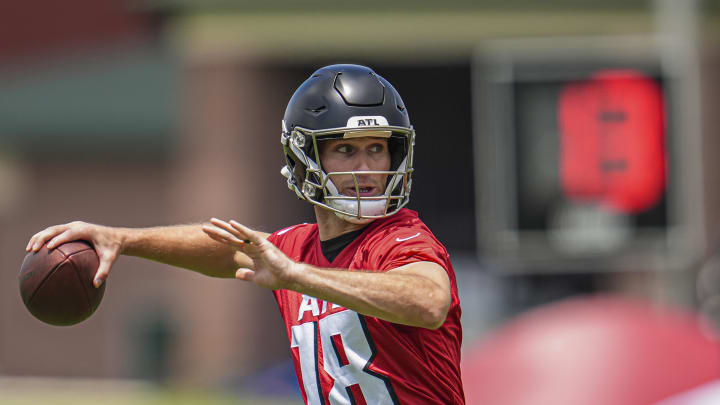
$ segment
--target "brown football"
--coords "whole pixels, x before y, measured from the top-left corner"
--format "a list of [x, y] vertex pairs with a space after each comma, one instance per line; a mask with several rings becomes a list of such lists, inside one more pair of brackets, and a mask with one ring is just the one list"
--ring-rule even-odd
[[60, 245], [49, 251], [45, 245], [36, 253], [31, 252], [26, 255], [18, 275], [20, 292], [23, 302], [32, 315], [46, 323], [59, 326], [73, 325], [83, 321], [93, 314], [101, 302], [105, 288], [105, 283], [99, 288], [95, 288], [92, 282], [99, 264], [99, 258], [90, 243], [83, 241], [74, 241]]

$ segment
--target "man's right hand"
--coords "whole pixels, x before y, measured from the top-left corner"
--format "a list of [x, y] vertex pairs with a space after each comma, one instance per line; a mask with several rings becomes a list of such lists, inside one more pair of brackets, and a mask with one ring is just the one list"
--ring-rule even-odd
[[27, 245], [26, 251], [31, 252], [37, 252], [42, 246], [46, 244], [48, 249], [52, 249], [62, 244], [77, 240], [84, 240], [90, 242], [93, 246], [99, 257], [99, 265], [93, 283], [97, 289], [107, 278], [112, 265], [122, 251], [123, 238], [119, 229], [77, 221], [70, 223], [48, 227], [32, 236]]

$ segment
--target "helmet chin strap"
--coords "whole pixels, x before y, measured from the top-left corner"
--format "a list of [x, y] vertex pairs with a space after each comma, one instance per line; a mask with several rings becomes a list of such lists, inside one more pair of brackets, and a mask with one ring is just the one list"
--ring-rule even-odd
[[[357, 224], [365, 224], [373, 221], [375, 218], [360, 218], [358, 215], [360, 207], [362, 209], [361, 214], [371, 216], [381, 216], [385, 214], [387, 199], [367, 200], [354, 198], [352, 199], [331, 199], [326, 201], [327, 205], [341, 212], [334, 211], [337, 216], [346, 221]], [[341, 196], [331, 179], [327, 180], [326, 187], [330, 196], [337, 197]], [[387, 196], [388, 189], [384, 195]]]
[[[334, 201], [327, 203], [332, 207], [341, 211], [346, 212], [355, 213], [355, 216], [345, 214], [335, 211], [334, 212], [337, 216], [346, 221], [356, 224], [367, 224], [377, 218], [360, 218], [357, 216], [358, 208], [358, 201], [354, 200], [332, 200]], [[367, 215], [380, 216], [384, 214], [386, 203], [386, 199], [380, 200], [362, 201], [362, 214]]]
[[[377, 217], [386, 215], [387, 202], [387, 198], [368, 200], [361, 197], [358, 199], [333, 199], [327, 200], [327, 204], [331, 207], [341, 212], [334, 211], [337, 216], [346, 221], [357, 224], [365, 224], [373, 221], [376, 218], [364, 218], [364, 216], [370, 216]], [[399, 181], [402, 181], [402, 176], [397, 174], [391, 178], [387, 185], [383, 196], [388, 197]], [[326, 183], [326, 187], [330, 196], [340, 196], [340, 194], [330, 177]], [[407, 163], [407, 158], [404, 158], [398, 170], [404, 171]], [[363, 216], [359, 218], [359, 213]]]

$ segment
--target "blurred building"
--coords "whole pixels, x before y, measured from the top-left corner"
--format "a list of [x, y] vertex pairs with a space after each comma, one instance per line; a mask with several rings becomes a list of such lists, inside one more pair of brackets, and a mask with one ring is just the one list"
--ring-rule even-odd
[[[476, 251], [484, 260], [487, 234], [476, 228], [482, 178], [476, 179], [478, 123], [477, 62], [478, 46], [499, 38], [610, 37], [618, 39], [678, 34], [662, 23], [662, 1], [549, 1], [540, 6], [524, 1], [451, 2], [422, 6], [409, 2], [348, 4], [339, 8], [327, 1], [258, 3], [247, 1], [76, 1], [57, 6], [36, 2], [7, 3], [0, 6], [0, 158], [0, 289], [0, 374], [137, 378], [214, 386], [234, 382], [287, 358], [287, 338], [270, 293], [239, 282], [212, 279], [133, 258], [121, 258], [114, 266], [100, 310], [84, 324], [68, 328], [49, 327], [32, 318], [22, 306], [15, 280], [28, 238], [43, 227], [78, 219], [115, 226], [147, 226], [204, 221], [210, 217], [233, 218], [268, 232], [287, 224], [313, 220], [310, 208], [292, 196], [279, 174], [282, 158], [279, 146], [280, 120], [286, 103], [297, 85], [319, 66], [336, 62], [369, 64], [395, 85], [403, 96], [418, 132], [415, 184], [410, 208], [416, 209], [462, 264], [458, 266], [467, 336], [473, 337], [499, 319], [532, 306], [576, 293], [615, 289], [694, 306], [692, 261], [703, 256], [719, 235], [714, 158], [718, 145], [714, 132], [720, 124], [714, 110], [720, 103], [718, 42], [720, 10], [713, 2], [698, 3], [688, 21], [697, 21], [688, 38], [697, 51], [699, 100], [676, 100], [695, 104], [700, 109], [688, 120], [698, 134], [700, 182], [686, 198], [702, 200], [692, 243], [698, 244], [680, 269], [661, 275], [653, 268], [593, 268], [589, 275], [586, 263], [576, 262], [559, 275], [527, 264], [513, 276], [481, 276]], [[481, 291], [494, 297], [491, 303], [478, 296]], [[500, 264], [492, 274], [508, 274]], [[670, 162], [673, 168], [685, 164], [680, 159]]]

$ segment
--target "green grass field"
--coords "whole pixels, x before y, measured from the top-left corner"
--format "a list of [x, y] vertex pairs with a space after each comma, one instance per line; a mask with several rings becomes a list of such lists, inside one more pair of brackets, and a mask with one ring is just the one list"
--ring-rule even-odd
[[5, 405], [292, 405], [301, 403], [300, 397], [285, 399], [273, 399], [246, 397], [214, 391], [188, 390], [176, 388], [164, 389], [140, 383], [132, 382], [94, 380], [13, 378], [9, 379], [0, 379], [0, 404]]
[[300, 401], [259, 399], [255, 398], [243, 398], [234, 396], [203, 392], [182, 392], [178, 391], [152, 392], [114, 393], [110, 395], [103, 393], [79, 392], [54, 392], [43, 391], [39, 392], [0, 392], [0, 404], [7, 405], [37, 405], [41, 404], [64, 405], [193, 405], [287, 405], [300, 403]]
[[65, 405], [181, 405], [283, 405], [299, 404], [299, 400], [294, 402], [286, 400], [281, 401], [275, 400], [237, 397], [211, 393], [191, 392], [159, 392], [129, 393], [108, 395], [99, 393], [73, 392], [54, 393], [50, 392], [4, 393], [0, 392], [0, 403], [4, 405], [36, 405], [40, 404]]

